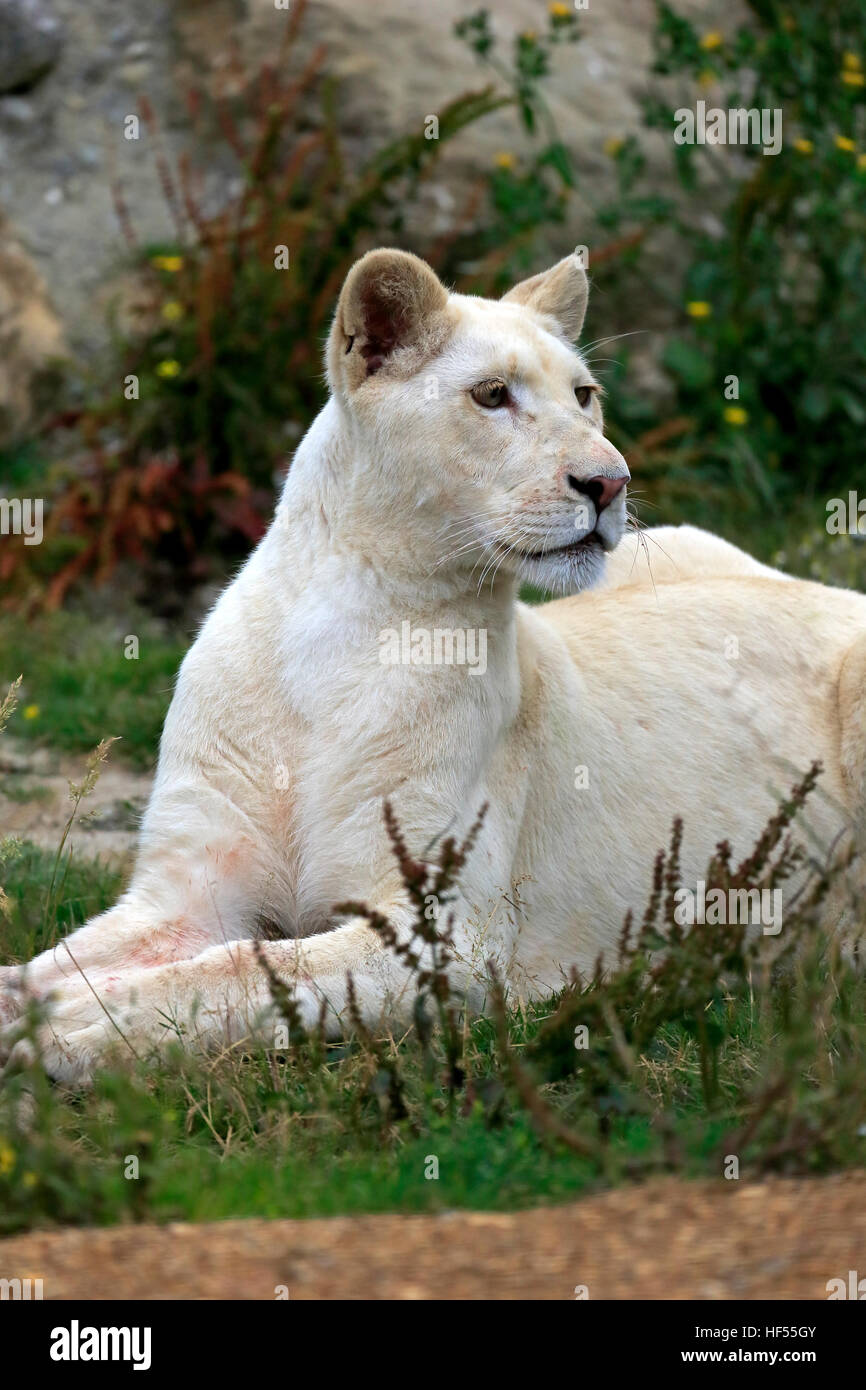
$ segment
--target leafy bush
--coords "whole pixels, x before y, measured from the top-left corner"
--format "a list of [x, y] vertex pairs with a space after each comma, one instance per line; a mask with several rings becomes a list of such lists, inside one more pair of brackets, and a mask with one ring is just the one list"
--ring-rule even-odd
[[[675, 103], [669, 90], [652, 92], [645, 102], [647, 124], [668, 134], [684, 199], [641, 211], [673, 232], [672, 253], [685, 259], [680, 306], [683, 328], [667, 339], [662, 360], [675, 388], [675, 428], [661, 437], [649, 465], [663, 495], [667, 473], [676, 491], [688, 469], [696, 488], [758, 511], [853, 484], [861, 473], [862, 437], [866, 414], [861, 391], [866, 362], [866, 282], [862, 273], [866, 244], [866, 11], [859, 0], [842, 0], [828, 9], [799, 0], [780, 6], [772, 0], [749, 0], [749, 17], [729, 34], [700, 31], [668, 3], [659, 3], [654, 72], [669, 79], [687, 77], [691, 84]], [[710, 108], [782, 110], [782, 151], [765, 157], [759, 144], [728, 148], [723, 159], [740, 170], [732, 180], [712, 145], [673, 143], [674, 105], [693, 108], [699, 98]], [[628, 196], [635, 199], [646, 167], [636, 141], [618, 152]], [[702, 214], [705, 192], [714, 208], [723, 202], [717, 217]], [[823, 505], [815, 508], [815, 523], [823, 525]]]
[[[520, 177], [501, 164], [470, 200], [450, 234], [417, 248], [447, 278], [456, 279], [471, 260], [473, 288], [488, 288], [526, 262], [535, 230], [561, 216], [571, 168], [544, 108], [540, 90], [554, 45], [574, 28], [552, 13], [547, 37], [520, 37], [512, 69], [497, 67], [504, 83], [463, 94], [438, 111], [436, 132], [421, 127], [379, 148], [360, 166], [344, 157], [334, 120], [338, 97], [320, 49], [300, 68], [293, 50], [304, 6], [299, 3], [288, 20], [281, 50], [246, 85], [245, 96], [207, 101], [194, 91], [187, 100], [194, 119], [218, 128], [242, 172], [243, 191], [212, 216], [202, 209], [198, 172], [185, 155], [174, 164], [162, 152], [157, 116], [146, 100], [140, 109], [176, 233], [170, 244], [140, 246], [118, 184], [114, 197], [119, 219], [146, 293], [138, 332], [117, 339], [112, 387], [98, 402], [54, 421], [72, 431], [63, 439], [65, 458], [44, 480], [49, 497], [44, 543], [38, 556], [13, 543], [5, 549], [3, 578], [27, 581], [50, 607], [59, 605], [72, 585], [84, 577], [103, 581], [122, 557], [150, 568], [159, 560], [192, 581], [204, 578], [216, 553], [223, 565], [247, 553], [269, 521], [277, 478], [291, 449], [323, 403], [322, 346], [341, 282], [355, 258], [375, 242], [405, 242], [407, 211], [446, 143], [498, 107], [514, 106], [531, 132], [542, 119], [547, 139], [532, 170]], [[308, 107], [317, 91], [322, 105], [319, 128], [309, 129]]]

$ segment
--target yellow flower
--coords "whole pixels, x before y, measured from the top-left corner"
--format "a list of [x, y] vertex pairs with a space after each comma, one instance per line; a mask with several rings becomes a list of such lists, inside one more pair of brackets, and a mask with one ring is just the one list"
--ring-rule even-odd
[[686, 304], [686, 311], [692, 318], [708, 318], [712, 313], [712, 308], [711, 304], [705, 301], [691, 301]]
[[725, 408], [723, 413], [725, 421], [729, 424], [736, 426], [742, 426], [746, 424], [748, 420], [748, 412], [741, 407], [732, 405]]
[[813, 153], [814, 149], [814, 145], [811, 140], [804, 138], [798, 138], [793, 143], [796, 150], [805, 155]]
[[702, 88], [706, 88], [714, 85], [718, 80], [717, 76], [711, 69], [705, 69], [700, 72], [697, 77], [698, 85]]
[[604, 142], [603, 149], [605, 154], [612, 158], [616, 156], [623, 147], [624, 143], [623, 139], [616, 137], [611, 137]]
[[866, 78], [863, 73], [851, 70], [843, 70], [840, 75], [842, 82], [850, 86], [861, 87], [866, 85]]
[[152, 258], [152, 264], [158, 269], [171, 273], [176, 273], [182, 269], [184, 262], [182, 256], [172, 255], [160, 255]]
[[860, 153], [857, 158], [857, 168], [862, 171], [866, 171], [866, 153]]
[[6, 1176], [11, 1172], [15, 1164], [15, 1154], [13, 1149], [7, 1145], [0, 1145], [0, 1176]]
[[166, 379], [173, 378], [179, 375], [181, 369], [179, 362], [173, 359], [167, 359], [158, 363], [155, 370], [157, 375], [161, 378]]
[[534, 42], [537, 37], [536, 31], [530, 29], [522, 32], [521, 38], [527, 42]]
[[842, 56], [843, 68], [850, 70], [858, 70], [861, 66], [861, 61], [858, 55], [851, 51], [845, 51]]
[[850, 138], [837, 134], [835, 137], [835, 144], [838, 149], [847, 152], [854, 152], [856, 149], [856, 143]]
[[39, 716], [40, 708], [38, 704], [31, 704], [24, 707], [23, 711], [23, 717], [28, 720], [34, 720]]
[[700, 40], [700, 45], [704, 50], [709, 51], [719, 48], [723, 43], [724, 39], [722, 33], [718, 31], [710, 31]]
[[514, 155], [506, 151], [501, 151], [495, 157], [494, 162], [497, 167], [501, 169], [508, 170], [513, 168], [515, 163]]
[[168, 322], [175, 322], [182, 318], [184, 313], [184, 307], [178, 300], [170, 300], [165, 303], [162, 308], [162, 315]]
[[548, 5], [549, 13], [555, 18], [565, 18], [569, 17], [571, 13], [571, 9], [569, 5], [565, 3], [557, 3], [555, 2]]
[[37, 1182], [36, 1175], [32, 1172], [29, 1171], [22, 1174], [22, 1185], [26, 1188], [31, 1188], [35, 1186]]

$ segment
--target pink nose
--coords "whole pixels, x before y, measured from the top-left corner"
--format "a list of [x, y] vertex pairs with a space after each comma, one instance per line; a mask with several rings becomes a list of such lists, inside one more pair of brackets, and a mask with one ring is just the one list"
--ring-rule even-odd
[[600, 514], [620, 493], [626, 486], [630, 476], [612, 478], [600, 475], [581, 481], [570, 474], [568, 478], [569, 483], [573, 489], [589, 497]]

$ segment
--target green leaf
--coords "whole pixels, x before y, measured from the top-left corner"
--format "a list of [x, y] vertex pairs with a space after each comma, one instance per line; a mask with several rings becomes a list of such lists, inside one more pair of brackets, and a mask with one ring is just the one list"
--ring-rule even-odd
[[855, 424], [860, 425], [866, 423], [866, 409], [861, 401], [855, 396], [847, 391], [839, 391], [838, 396], [839, 402], [847, 415]]
[[673, 338], [666, 344], [663, 354], [663, 361], [668, 370], [690, 389], [699, 389], [708, 385], [711, 379], [712, 371], [711, 366], [706, 357], [695, 345], [685, 340]]
[[555, 142], [550, 144], [539, 159], [539, 163], [548, 165], [557, 171], [562, 180], [568, 187], [572, 187], [574, 182], [571, 160], [565, 146], [560, 142]]
[[819, 382], [812, 382], [807, 385], [803, 391], [801, 399], [801, 409], [808, 419], [818, 422], [826, 418], [830, 411], [831, 405], [829, 392], [826, 386]]

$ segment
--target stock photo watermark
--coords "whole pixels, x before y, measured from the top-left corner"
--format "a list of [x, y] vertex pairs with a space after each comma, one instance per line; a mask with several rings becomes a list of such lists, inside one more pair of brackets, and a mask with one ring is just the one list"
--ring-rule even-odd
[[44, 1282], [41, 1277], [25, 1276], [24, 1277], [0, 1278], [0, 1301], [41, 1301], [44, 1297]]
[[440, 628], [430, 629], [413, 625], [405, 619], [399, 629], [384, 629], [380, 634], [379, 660], [384, 665], [397, 665], [421, 667], [466, 666], [472, 675], [483, 675], [487, 669], [487, 629]]
[[22, 536], [24, 545], [32, 546], [41, 544], [43, 537], [43, 523], [44, 503], [42, 499], [0, 497], [0, 535], [5, 536], [11, 535]]
[[134, 1370], [148, 1370], [151, 1365], [152, 1343], [152, 1329], [148, 1327], [111, 1327], [81, 1326], [79, 1320], [73, 1319], [68, 1327], [58, 1326], [52, 1330], [49, 1355], [52, 1361], [131, 1362]]
[[847, 498], [831, 498], [826, 504], [827, 518], [825, 523], [828, 534], [833, 535], [844, 534], [854, 536], [866, 537], [866, 497], [861, 498], [855, 490], [849, 490]]
[[827, 1293], [828, 1301], [846, 1300], [851, 1301], [866, 1301], [866, 1277], [861, 1278], [856, 1270], [849, 1270], [846, 1277], [835, 1277], [828, 1280], [825, 1286]]
[[765, 156], [779, 155], [782, 147], [783, 127], [783, 109], [730, 108], [707, 107], [705, 100], [698, 100], [694, 109], [681, 107], [675, 111], [674, 142], [679, 145], [760, 145]]
[[734, 925], [761, 926], [764, 935], [777, 936], [782, 929], [783, 909], [782, 889], [729, 889], [713, 888], [708, 891], [705, 880], [698, 880], [695, 889], [682, 887], [676, 890], [674, 897], [675, 905], [673, 916], [676, 924], [682, 926], [709, 925]]

